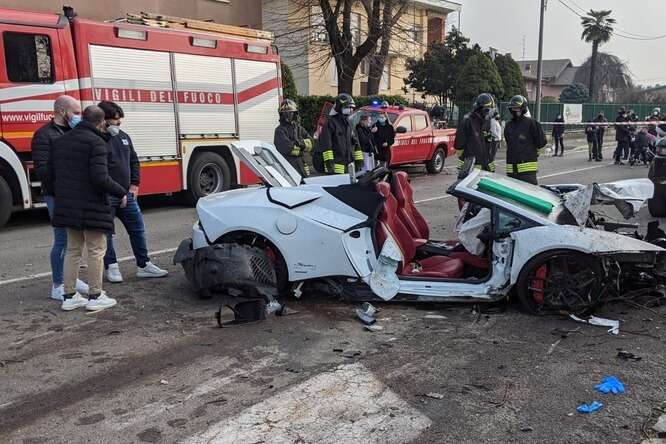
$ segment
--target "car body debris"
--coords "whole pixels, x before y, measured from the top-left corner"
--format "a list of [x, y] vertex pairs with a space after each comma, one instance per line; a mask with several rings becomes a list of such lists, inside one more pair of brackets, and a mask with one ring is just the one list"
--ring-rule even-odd
[[577, 322], [586, 323], [591, 325], [609, 327], [608, 332], [609, 333], [614, 335], [618, 335], [620, 331], [619, 326], [621, 321], [608, 319], [592, 316], [587, 319], [583, 319], [578, 317], [573, 314], [569, 314], [569, 318]]
[[357, 318], [361, 320], [364, 324], [369, 325], [373, 325], [376, 321], [376, 316], [377, 310], [371, 303], [365, 302], [361, 307], [356, 309], [355, 311]]
[[429, 398], [441, 400], [442, 399], [444, 399], [444, 395], [439, 393], [434, 392], [430, 392], [423, 395]]

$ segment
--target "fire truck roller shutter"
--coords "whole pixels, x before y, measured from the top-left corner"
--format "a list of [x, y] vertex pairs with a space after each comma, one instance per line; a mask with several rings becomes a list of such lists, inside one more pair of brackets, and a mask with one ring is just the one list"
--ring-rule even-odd
[[279, 90], [277, 63], [235, 59], [236, 85], [238, 94], [239, 126], [240, 140], [256, 139], [272, 143], [275, 128], [278, 124]]
[[178, 153], [178, 141], [176, 133], [176, 119], [175, 115], [170, 54], [162, 52], [91, 45], [89, 49], [90, 53], [93, 101], [110, 100], [118, 103], [124, 109], [125, 115], [121, 128], [131, 136], [136, 152], [140, 158], [153, 157], [176, 157]]
[[178, 97], [178, 105], [179, 133], [190, 136], [222, 134], [226, 135], [235, 134], [236, 130], [235, 114], [234, 109], [231, 60], [227, 58], [184, 54], [174, 54], [174, 59], [176, 86]]

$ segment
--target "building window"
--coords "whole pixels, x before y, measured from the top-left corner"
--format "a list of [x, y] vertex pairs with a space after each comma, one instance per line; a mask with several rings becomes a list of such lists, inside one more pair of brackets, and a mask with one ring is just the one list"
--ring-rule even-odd
[[351, 16], [351, 27], [350, 25], [352, 36], [352, 44], [356, 47], [360, 45], [361, 41], [361, 15], [358, 13], [352, 13]]
[[367, 57], [363, 59], [360, 65], [360, 71], [362, 75], [368, 75], [369, 73], [369, 66], [370, 64], [368, 60], [368, 57]]
[[318, 6], [312, 6], [310, 11], [311, 33], [311, 40], [314, 42], [328, 42], [328, 37], [324, 22], [323, 14], [321, 8]]
[[441, 17], [434, 17], [428, 19], [428, 44], [440, 43], [444, 43], [444, 30], [445, 26], [444, 21]]
[[338, 76], [337, 67], [335, 59], [332, 58], [329, 64], [329, 70], [330, 68], [329, 75], [329, 85], [335, 87], [337, 87], [338, 83]]
[[525, 67], [525, 71], [529, 72], [530, 71], [532, 70], [532, 65], [530, 64], [526, 64]]
[[421, 41], [421, 29], [420, 25], [414, 24], [412, 24], [408, 26], [407, 30], [408, 38], [412, 41], [410, 42], [415, 42], [420, 43]]
[[387, 59], [385, 63], [380, 81], [380, 89], [385, 90], [389, 90], [390, 88], [390, 59]]
[[48, 35], [7, 32], [3, 36], [5, 51], [6, 68], [9, 81], [16, 83], [53, 83], [53, 75], [52, 54], [50, 40]]

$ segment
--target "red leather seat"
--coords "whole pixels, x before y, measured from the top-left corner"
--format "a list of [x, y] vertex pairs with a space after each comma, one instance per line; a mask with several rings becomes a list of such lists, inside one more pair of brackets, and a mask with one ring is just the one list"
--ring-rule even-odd
[[429, 227], [427, 222], [415, 206], [413, 198], [413, 190], [409, 181], [407, 172], [399, 171], [392, 174], [392, 190], [398, 203], [398, 215], [401, 221], [409, 231], [414, 238], [429, 239]]
[[403, 261], [398, 265], [397, 275], [454, 279], [463, 277], [464, 267], [463, 261], [445, 256], [432, 256], [418, 262], [414, 261], [416, 249], [412, 236], [398, 216], [398, 204], [396, 199], [391, 193], [391, 189], [388, 183], [381, 182], [377, 184], [377, 190], [384, 198], [384, 205], [379, 217], [377, 232], [377, 240], [381, 249], [389, 233], [396, 242], [402, 253]]

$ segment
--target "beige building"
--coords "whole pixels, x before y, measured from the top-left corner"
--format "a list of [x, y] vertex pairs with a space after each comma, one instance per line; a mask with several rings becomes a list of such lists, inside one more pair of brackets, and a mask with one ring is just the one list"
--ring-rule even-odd
[[[298, 90], [301, 95], [337, 95], [337, 73], [335, 62], [330, 55], [327, 34], [323, 26], [323, 18], [317, 1], [309, 5], [308, 0], [262, 0], [262, 28], [273, 32], [283, 60], [291, 69]], [[411, 0], [408, 9], [394, 28], [389, 56], [380, 85], [380, 94], [405, 95], [412, 96], [411, 92], [405, 93], [403, 80], [407, 75], [405, 64], [407, 58], [422, 56], [430, 42], [444, 42], [446, 18], [449, 13], [460, 10], [461, 4], [443, 0]], [[367, 31], [367, 16], [359, 2], [352, 12], [351, 26], [355, 45], [361, 44], [365, 39]], [[365, 95], [369, 68], [367, 62], [363, 61], [356, 73], [352, 95]]]
[[[574, 66], [570, 59], [560, 59], [556, 60], [543, 60], [542, 69], [542, 86], [541, 97], [554, 97], [559, 100], [560, 94], [565, 87], [574, 83], [574, 79], [579, 68]], [[528, 99], [532, 101], [536, 100], [537, 68], [537, 60], [533, 61], [519, 61], [518, 63], [521, 69], [528, 94]]]
[[[60, 13], [64, 4], [73, 7], [79, 17], [102, 21], [124, 17], [128, 13], [148, 12], [213, 21], [219, 23], [272, 31], [283, 60], [292, 69], [299, 94], [306, 95], [337, 94], [337, 74], [334, 62], [331, 58], [320, 9], [317, 1], [300, 0], [117, 0], [109, 2], [97, 0], [0, 0], [0, 7]], [[395, 27], [391, 41], [391, 48], [380, 86], [380, 94], [404, 94], [405, 62], [408, 57], [421, 57], [430, 43], [444, 41], [447, 14], [462, 9], [460, 4], [445, 0], [410, 0], [410, 5]], [[367, 30], [366, 14], [358, 2], [353, 12], [351, 25], [356, 45], [364, 41]], [[357, 71], [352, 94], [365, 94], [369, 67], [364, 60]]]

